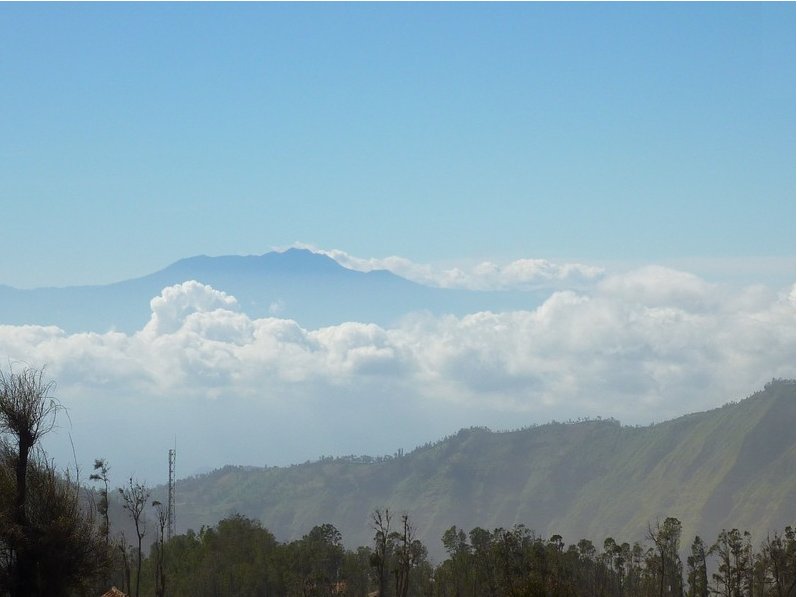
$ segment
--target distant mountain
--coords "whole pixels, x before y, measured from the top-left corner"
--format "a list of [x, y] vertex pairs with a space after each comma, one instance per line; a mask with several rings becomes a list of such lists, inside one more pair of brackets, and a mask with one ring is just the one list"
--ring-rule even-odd
[[[741, 402], [647, 427], [628, 427], [611, 420], [551, 424], [500, 434], [482, 428], [468, 429], [435, 444], [421, 447], [408, 454], [385, 459], [331, 459], [283, 468], [226, 467], [211, 473], [177, 482], [177, 522], [179, 532], [211, 524], [235, 512], [259, 519], [282, 540], [297, 538], [319, 523], [330, 522], [340, 529], [348, 546], [370, 544], [369, 514], [377, 507], [409, 512], [431, 554], [442, 555], [440, 541], [443, 531], [453, 524], [468, 530], [476, 526], [487, 528], [523, 523], [546, 536], [559, 532], [569, 543], [585, 537], [601, 542], [607, 536], [630, 541], [643, 539], [648, 523], [672, 515], [682, 520], [686, 546], [697, 533], [711, 542], [722, 527], [751, 530], [756, 541], [770, 531], [794, 523], [795, 487], [795, 381], [773, 381], [762, 391]], [[163, 487], [153, 493], [162, 498]]]
[[538, 305], [543, 297], [527, 292], [486, 292], [432, 288], [415, 283], [386, 271], [359, 272], [345, 268], [329, 257], [301, 249], [290, 249], [284, 252], [272, 252], [257, 256], [194, 257], [181, 260], [155, 273], [139, 278], [106, 285], [20, 289], [0, 285], [0, 324], [28, 324], [57, 325], [68, 332], [87, 331], [104, 332], [112, 328], [129, 333], [142, 328], [149, 320], [151, 299], [159, 295], [163, 288], [194, 279], [238, 298], [241, 309], [252, 317], [278, 316], [297, 320], [303, 327], [314, 328], [349, 321], [360, 321], [388, 325], [407, 313], [415, 311], [461, 314], [482, 310], [529, 309]]

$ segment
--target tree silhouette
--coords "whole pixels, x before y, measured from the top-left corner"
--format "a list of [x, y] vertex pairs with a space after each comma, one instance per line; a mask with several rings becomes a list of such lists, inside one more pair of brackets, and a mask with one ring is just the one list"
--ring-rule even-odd
[[149, 490], [144, 483], [134, 482], [131, 476], [128, 482], [127, 486], [117, 489], [123, 500], [123, 508], [127, 510], [134, 524], [137, 538], [137, 553], [136, 586], [135, 595], [139, 597], [142, 560], [142, 539], [146, 532], [146, 528], [145, 521], [143, 517], [145, 507], [150, 494]]
[[53, 594], [60, 595], [89, 586], [107, 563], [107, 549], [97, 533], [92, 516], [81, 507], [79, 483], [68, 475], [59, 475], [39, 445], [40, 439], [53, 428], [60, 405], [49, 395], [55, 384], [44, 379], [42, 370], [27, 368], [19, 372], [0, 372], [0, 557], [0, 586], [5, 586], [12, 597], [34, 597]]

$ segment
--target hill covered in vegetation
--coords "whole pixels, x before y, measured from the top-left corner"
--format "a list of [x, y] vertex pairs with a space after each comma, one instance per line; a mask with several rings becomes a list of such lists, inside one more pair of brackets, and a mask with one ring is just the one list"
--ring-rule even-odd
[[566, 538], [585, 537], [598, 541], [611, 534], [641, 540], [649, 522], [675, 515], [682, 522], [684, 537], [715, 536], [723, 528], [747, 528], [756, 537], [793, 523], [795, 496], [795, 382], [778, 380], [747, 399], [712, 410], [645, 427], [628, 427], [610, 419], [548, 424], [509, 432], [494, 432], [481, 428], [467, 429], [434, 444], [422, 446], [409, 453], [380, 458], [362, 457], [331, 458], [289, 467], [226, 467], [208, 474], [177, 482], [177, 531], [214, 524], [235, 512], [259, 520], [281, 540], [300, 538], [312, 526], [330, 522], [341, 531], [348, 546], [367, 545], [373, 539], [368, 517], [378, 507], [411, 514], [420, 538], [436, 558], [442, 556], [441, 536], [449, 526], [495, 528], [524, 523], [545, 536], [556, 533]]

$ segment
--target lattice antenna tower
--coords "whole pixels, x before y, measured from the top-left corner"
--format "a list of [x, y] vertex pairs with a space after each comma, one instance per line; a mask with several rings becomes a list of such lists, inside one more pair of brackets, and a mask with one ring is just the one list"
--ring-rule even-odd
[[176, 523], [175, 512], [175, 469], [176, 443], [175, 448], [169, 450], [169, 470], [168, 493], [167, 528], [167, 539], [170, 540], [175, 534]]

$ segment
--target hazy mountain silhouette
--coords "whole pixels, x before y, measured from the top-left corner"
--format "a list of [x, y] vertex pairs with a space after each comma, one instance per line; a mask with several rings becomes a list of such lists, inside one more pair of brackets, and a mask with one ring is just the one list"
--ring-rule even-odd
[[749, 529], [757, 542], [769, 532], [794, 523], [795, 485], [795, 381], [772, 381], [766, 389], [741, 402], [647, 427], [628, 427], [611, 420], [549, 424], [517, 431], [496, 433], [483, 428], [470, 429], [407, 454], [384, 459], [359, 458], [330, 459], [288, 467], [229, 467], [177, 482], [179, 531], [211, 524], [235, 512], [259, 519], [281, 539], [299, 538], [317, 523], [334, 523], [350, 546], [370, 544], [373, 534], [368, 525], [369, 514], [377, 507], [409, 512], [430, 552], [441, 556], [440, 536], [452, 523], [466, 530], [479, 526], [490, 529], [522, 522], [547, 537], [556, 532], [572, 543], [585, 536], [600, 543], [609, 535], [631, 541], [643, 539], [648, 523], [673, 515], [682, 521], [685, 547], [696, 534], [711, 542], [722, 528]]
[[0, 324], [26, 324], [57, 325], [68, 332], [87, 331], [103, 332], [113, 328], [128, 333], [142, 328], [150, 317], [150, 299], [159, 295], [163, 288], [189, 280], [195, 280], [231, 294], [238, 299], [241, 309], [252, 317], [276, 316], [293, 319], [309, 329], [351, 320], [388, 325], [407, 313], [415, 311], [461, 314], [482, 310], [530, 309], [540, 304], [542, 296], [527, 292], [490, 292], [443, 289], [420, 285], [386, 271], [359, 272], [345, 268], [329, 257], [302, 249], [290, 249], [284, 252], [272, 252], [257, 256], [192, 257], [178, 261], [162, 270], [143, 277], [105, 285], [19, 289], [0, 285]]

